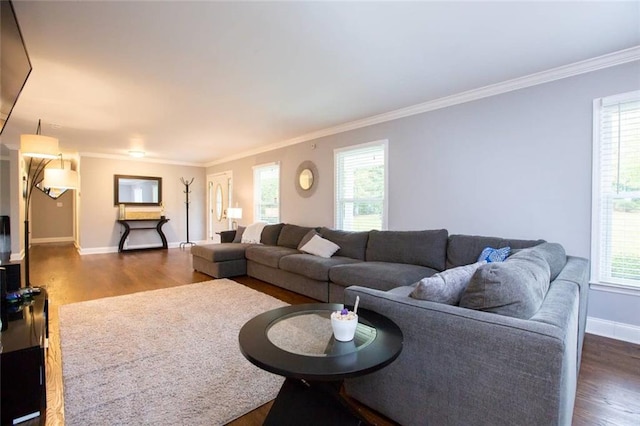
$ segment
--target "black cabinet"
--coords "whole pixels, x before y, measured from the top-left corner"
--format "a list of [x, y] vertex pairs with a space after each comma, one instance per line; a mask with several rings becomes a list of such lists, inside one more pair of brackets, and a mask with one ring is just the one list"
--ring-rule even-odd
[[41, 293], [33, 297], [33, 303], [19, 312], [8, 314], [8, 328], [2, 332], [1, 337], [2, 350], [0, 363], [1, 383], [1, 425], [9, 425], [19, 422], [39, 417], [40, 423], [44, 424], [46, 404], [45, 355], [48, 335], [48, 302], [46, 292], [43, 288]]

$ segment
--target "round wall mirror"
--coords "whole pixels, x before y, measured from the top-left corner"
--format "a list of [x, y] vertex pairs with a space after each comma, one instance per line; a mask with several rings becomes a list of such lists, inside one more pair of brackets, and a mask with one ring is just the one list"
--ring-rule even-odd
[[220, 184], [218, 184], [216, 188], [215, 198], [216, 202], [216, 212], [217, 220], [220, 221], [222, 220], [223, 206], [223, 199], [222, 188]]
[[310, 169], [306, 168], [306, 169], [302, 170], [299, 175], [299, 183], [300, 187], [304, 190], [308, 190], [312, 187], [314, 178], [313, 173]]
[[314, 163], [310, 161], [304, 161], [298, 166], [295, 177], [295, 186], [297, 191], [300, 196], [306, 198], [311, 196], [315, 191], [319, 182], [319, 175], [318, 170]]

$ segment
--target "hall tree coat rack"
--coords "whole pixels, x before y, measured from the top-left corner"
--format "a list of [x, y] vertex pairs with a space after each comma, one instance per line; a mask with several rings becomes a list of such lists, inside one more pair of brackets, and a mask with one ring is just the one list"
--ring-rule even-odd
[[184, 248], [188, 245], [190, 246], [197, 245], [189, 240], [189, 203], [190, 205], [189, 196], [190, 192], [191, 194], [190, 185], [193, 183], [194, 179], [193, 177], [189, 182], [185, 178], [181, 178], [181, 181], [185, 187], [185, 191], [184, 191], [186, 198], [185, 204], [186, 208], [186, 241], [180, 243], [180, 248]]

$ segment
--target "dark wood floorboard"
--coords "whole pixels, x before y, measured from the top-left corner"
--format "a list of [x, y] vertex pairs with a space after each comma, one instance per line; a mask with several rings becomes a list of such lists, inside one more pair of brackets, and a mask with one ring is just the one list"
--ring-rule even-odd
[[[50, 336], [47, 357], [47, 408], [46, 425], [64, 425], [61, 359], [59, 336], [58, 307], [65, 304], [210, 280], [209, 276], [193, 271], [189, 249], [175, 249], [79, 256], [74, 247], [68, 244], [49, 244], [45, 245], [34, 245], [31, 251], [31, 280], [33, 286], [46, 286], [50, 296]], [[594, 425], [640, 426], [640, 346], [588, 334], [585, 339], [581, 369], [579, 378], [573, 424], [577, 426]], [[271, 295], [291, 304], [312, 302], [313, 300], [248, 277], [242, 277], [235, 280], [247, 286]], [[271, 403], [262, 406], [231, 423], [235, 426], [260, 425], [268, 412]], [[356, 408], [372, 423], [380, 425], [393, 425], [390, 421], [354, 401]]]

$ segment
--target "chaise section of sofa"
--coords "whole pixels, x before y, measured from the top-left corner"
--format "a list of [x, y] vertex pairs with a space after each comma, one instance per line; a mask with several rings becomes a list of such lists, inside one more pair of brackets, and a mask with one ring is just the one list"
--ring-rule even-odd
[[252, 244], [234, 243], [223, 243], [213, 245], [193, 246], [191, 250], [193, 266], [194, 270], [199, 271], [216, 278], [225, 278], [244, 275], [246, 274], [246, 266], [245, 251]]

